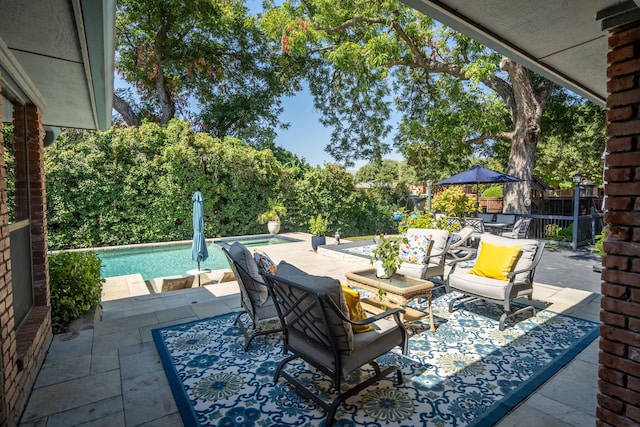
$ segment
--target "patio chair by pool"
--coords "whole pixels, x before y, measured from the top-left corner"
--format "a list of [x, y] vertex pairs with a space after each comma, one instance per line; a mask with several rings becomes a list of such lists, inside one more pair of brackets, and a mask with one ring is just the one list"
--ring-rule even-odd
[[[356, 322], [349, 320], [349, 310], [339, 281], [330, 277], [312, 276], [285, 262], [280, 262], [275, 276], [263, 273], [276, 301], [281, 322], [284, 327], [284, 352], [289, 355], [277, 367], [274, 377], [276, 383], [281, 375], [303, 396], [314, 401], [327, 412], [326, 425], [331, 426], [337, 409], [342, 402], [374, 383], [396, 371], [398, 385], [402, 383], [402, 375], [398, 366], [392, 365], [382, 370], [375, 359], [399, 345], [405, 355], [407, 350], [407, 333], [398, 315], [404, 310], [396, 308]], [[319, 387], [299, 378], [299, 374], [287, 372], [286, 365], [299, 358], [331, 378], [335, 389], [339, 394], [330, 404], [313, 392]], [[366, 364], [372, 365], [376, 373], [346, 391], [341, 388], [341, 381], [347, 378], [349, 373]], [[354, 333], [351, 327], [355, 325], [374, 325], [374, 331]]]
[[449, 312], [453, 311], [455, 305], [459, 300], [479, 298], [491, 302], [502, 304], [504, 312], [499, 319], [499, 329], [504, 331], [506, 319], [529, 309], [535, 314], [535, 308], [530, 305], [526, 305], [521, 308], [514, 308], [511, 300], [525, 296], [531, 301], [533, 290], [533, 283], [535, 270], [542, 256], [545, 244], [536, 240], [526, 239], [511, 239], [484, 233], [481, 238], [478, 256], [475, 266], [469, 271], [465, 272], [456, 269], [457, 263], [453, 265], [447, 279], [447, 291], [454, 290], [463, 294], [451, 300], [449, 306]]
[[[244, 310], [239, 313], [234, 322], [239, 326], [245, 338], [245, 351], [247, 351], [254, 338], [258, 336], [282, 332], [282, 328], [272, 329], [259, 329], [259, 322], [277, 317], [278, 313], [273, 299], [263, 278], [260, 274], [251, 252], [241, 243], [235, 242], [229, 247], [221, 247], [237, 280], [241, 296], [241, 305]], [[240, 318], [246, 313], [252, 321], [253, 333], [250, 333]]]
[[[421, 244], [420, 239], [415, 239], [412, 237], [423, 237], [429, 239], [430, 249], [425, 246], [423, 259], [411, 259], [405, 258], [396, 273], [427, 280], [434, 278], [444, 279], [445, 258], [450, 246], [452, 236], [446, 230], [414, 228], [410, 228], [405, 232], [409, 242], [408, 245]], [[402, 250], [400, 256], [403, 257]]]

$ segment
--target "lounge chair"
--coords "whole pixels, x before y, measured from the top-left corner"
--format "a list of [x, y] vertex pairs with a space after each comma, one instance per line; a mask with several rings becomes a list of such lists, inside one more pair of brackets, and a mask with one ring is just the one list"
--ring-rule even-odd
[[[281, 375], [303, 396], [314, 401], [327, 412], [326, 425], [331, 426], [337, 409], [342, 402], [374, 383], [396, 371], [398, 384], [402, 383], [402, 373], [394, 364], [382, 370], [375, 360], [398, 345], [406, 355], [407, 349], [407, 333], [398, 315], [404, 310], [396, 308], [356, 322], [349, 320], [349, 310], [339, 281], [329, 277], [312, 276], [285, 262], [280, 262], [275, 276], [263, 273], [275, 298], [281, 323], [284, 327], [284, 352], [289, 355], [277, 367], [274, 377], [276, 383]], [[329, 404], [312, 391], [318, 388], [307, 381], [299, 380], [297, 374], [287, 372], [285, 366], [295, 359], [301, 359], [331, 378], [335, 389], [340, 394]], [[366, 364], [374, 366], [375, 374], [352, 388], [343, 391], [341, 384], [343, 378], [347, 378], [349, 373]], [[373, 331], [358, 333], [353, 332], [352, 325], [376, 325]]]
[[[241, 305], [244, 310], [239, 313], [234, 321], [240, 328], [245, 338], [245, 351], [247, 351], [254, 338], [258, 336], [282, 332], [282, 328], [268, 329], [259, 329], [259, 322], [277, 317], [278, 313], [273, 299], [269, 292], [268, 288], [259, 272], [253, 257], [248, 249], [240, 243], [236, 242], [229, 247], [222, 247], [224, 253], [238, 282], [241, 296]], [[249, 333], [241, 318], [244, 314], [248, 315], [252, 323], [254, 333]]]
[[450, 301], [449, 308], [450, 313], [458, 301], [469, 298], [474, 299], [478, 298], [503, 305], [504, 312], [499, 319], [499, 329], [504, 331], [506, 319], [526, 310], [531, 310], [535, 315], [535, 307], [528, 305], [515, 310], [511, 300], [522, 297], [532, 298], [535, 270], [542, 256], [545, 244], [536, 240], [526, 239], [511, 239], [484, 233], [481, 239], [478, 256], [475, 266], [468, 273], [456, 269], [457, 263], [453, 265], [447, 278], [447, 291], [455, 290], [463, 294]]

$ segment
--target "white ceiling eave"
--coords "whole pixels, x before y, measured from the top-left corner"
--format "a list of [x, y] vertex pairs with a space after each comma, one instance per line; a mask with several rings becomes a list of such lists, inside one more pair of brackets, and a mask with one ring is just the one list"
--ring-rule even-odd
[[400, 0], [405, 4], [513, 59], [537, 73], [600, 105], [606, 105], [606, 71], [607, 35], [595, 17], [598, 12], [611, 6], [619, 4], [622, 0], [545, 0], [534, 2], [527, 0], [475, 0], [471, 2], [464, 0]]
[[41, 110], [43, 125], [48, 126], [106, 130], [111, 123], [115, 42], [115, 0], [31, 0], [27, 2], [2, 2], [2, 12], [0, 16], [0, 73], [3, 95], [14, 103], [37, 105]]

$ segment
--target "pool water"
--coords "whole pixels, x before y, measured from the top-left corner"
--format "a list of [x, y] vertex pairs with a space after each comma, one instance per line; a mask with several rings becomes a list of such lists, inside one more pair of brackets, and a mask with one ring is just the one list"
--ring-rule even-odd
[[[101, 272], [103, 277], [109, 277], [133, 274], [141, 274], [144, 280], [175, 275], [186, 275], [187, 271], [196, 269], [198, 264], [191, 259], [191, 243], [151, 245], [118, 249], [95, 250], [102, 262]], [[209, 269], [213, 270], [230, 268], [227, 260], [218, 244], [214, 243], [207, 243], [209, 257], [200, 264], [201, 269]], [[262, 246], [274, 244], [289, 243], [297, 240], [288, 238], [264, 236], [253, 238], [227, 238], [216, 241], [228, 244], [238, 241], [248, 247]]]

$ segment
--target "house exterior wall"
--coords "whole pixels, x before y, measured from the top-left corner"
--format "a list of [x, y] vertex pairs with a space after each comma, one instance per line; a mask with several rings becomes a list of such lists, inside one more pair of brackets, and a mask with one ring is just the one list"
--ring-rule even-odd
[[605, 180], [606, 207], [605, 222], [608, 226], [607, 239], [604, 244], [602, 298], [599, 364], [597, 423], [601, 426], [636, 426], [640, 424], [640, 73], [640, 21], [609, 30], [608, 70], [607, 127], [607, 150]]
[[21, 324], [17, 326], [14, 318], [11, 262], [10, 233], [7, 208], [6, 166], [4, 162], [4, 146], [0, 132], [0, 353], [0, 387], [2, 392], [0, 410], [0, 425], [12, 426], [17, 425], [52, 338], [48, 272], [46, 218], [46, 201], [44, 185], [43, 136], [40, 110], [32, 105], [22, 106], [14, 105], [14, 110], [15, 178], [18, 185], [16, 201], [16, 216], [28, 219], [31, 231], [32, 267], [34, 305]]

